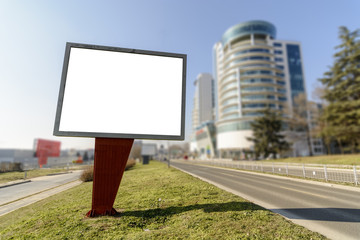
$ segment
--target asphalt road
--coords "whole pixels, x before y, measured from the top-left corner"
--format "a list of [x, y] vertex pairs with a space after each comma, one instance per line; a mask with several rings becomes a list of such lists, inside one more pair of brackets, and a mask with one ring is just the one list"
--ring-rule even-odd
[[176, 167], [235, 194], [284, 216], [290, 220], [309, 229], [320, 233], [332, 239], [360, 239], [360, 190], [355, 188], [338, 186], [325, 183], [313, 183], [309, 181], [299, 180], [265, 174], [244, 172], [242, 171], [186, 163], [172, 161], [171, 165]]
[[31, 179], [31, 182], [21, 184], [7, 187], [3, 188], [0, 188], [0, 216], [8, 213], [17, 209], [35, 202], [79, 184], [81, 181], [77, 181], [82, 171], [74, 171], [70, 173], [48, 176], [39, 177]]

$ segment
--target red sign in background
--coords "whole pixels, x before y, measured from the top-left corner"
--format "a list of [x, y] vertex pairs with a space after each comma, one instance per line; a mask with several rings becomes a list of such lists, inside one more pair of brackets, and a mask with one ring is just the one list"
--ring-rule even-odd
[[59, 157], [60, 155], [60, 150], [61, 142], [57, 141], [46, 140], [42, 139], [36, 139], [35, 142], [36, 140], [35, 146], [36, 156], [38, 159], [38, 163], [40, 167], [47, 164], [47, 161], [48, 157]]

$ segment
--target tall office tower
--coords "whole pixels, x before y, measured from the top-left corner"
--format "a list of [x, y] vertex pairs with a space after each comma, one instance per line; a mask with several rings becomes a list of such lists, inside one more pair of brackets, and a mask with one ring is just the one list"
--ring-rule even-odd
[[214, 116], [214, 107], [215, 103], [214, 94], [214, 81], [212, 75], [208, 73], [200, 73], [197, 77], [194, 83], [195, 89], [194, 104], [192, 114], [192, 130], [193, 132], [191, 141], [190, 148], [192, 152], [197, 152], [200, 154], [204, 154], [214, 156], [215, 149], [214, 142], [215, 137]]
[[[300, 43], [280, 40], [276, 40], [276, 27], [270, 23], [263, 21], [250, 21], [230, 27], [224, 34], [221, 41], [215, 44], [213, 49], [214, 65], [214, 74], [216, 78], [217, 98], [216, 110], [217, 114], [216, 122], [217, 134], [217, 147], [223, 157], [241, 158], [248, 151], [252, 149], [253, 144], [246, 138], [252, 136], [250, 123], [257, 117], [261, 115], [261, 111], [268, 107], [275, 110], [281, 110], [288, 107], [291, 116], [294, 97], [301, 93], [306, 93], [303, 71], [301, 48]], [[298, 144], [297, 149], [299, 155], [306, 155], [307, 148]]]
[[195, 81], [194, 80], [195, 90], [194, 103], [192, 115], [192, 124], [193, 130], [201, 124], [205, 122], [214, 120], [213, 110], [214, 106], [214, 99], [213, 95], [214, 89], [213, 84], [214, 86], [212, 74], [206, 73], [200, 73]]

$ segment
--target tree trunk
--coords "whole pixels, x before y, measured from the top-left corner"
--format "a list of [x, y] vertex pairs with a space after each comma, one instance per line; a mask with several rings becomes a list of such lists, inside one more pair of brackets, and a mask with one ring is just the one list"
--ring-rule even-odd
[[311, 139], [308, 127], [307, 128], [306, 132], [307, 136], [307, 140], [309, 151], [309, 156], [313, 156], [312, 146], [311, 143]]
[[351, 145], [352, 145], [351, 152], [352, 153], [354, 153], [352, 154], [356, 153], [356, 140], [352, 140]]
[[331, 155], [331, 145], [329, 141], [327, 144], [327, 154], [330, 155]]
[[337, 143], [338, 142], [341, 154], [344, 154], [344, 152], [342, 144], [340, 139], [337, 139]]

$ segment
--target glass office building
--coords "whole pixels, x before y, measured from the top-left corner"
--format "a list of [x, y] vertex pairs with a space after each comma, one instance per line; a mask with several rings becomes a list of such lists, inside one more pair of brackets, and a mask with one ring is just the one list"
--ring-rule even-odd
[[300, 93], [306, 93], [303, 71], [301, 48], [300, 43], [280, 40], [276, 40], [276, 29], [273, 24], [263, 21], [250, 21], [230, 27], [223, 35], [221, 41], [215, 44], [213, 50], [214, 75], [216, 84], [216, 113], [217, 147], [222, 157], [227, 157], [235, 159], [244, 158], [247, 151], [251, 151], [253, 147], [251, 142], [246, 139], [252, 135], [250, 123], [257, 117], [261, 115], [261, 111], [267, 108], [277, 111], [281, 111], [286, 108], [291, 115], [293, 98]]

